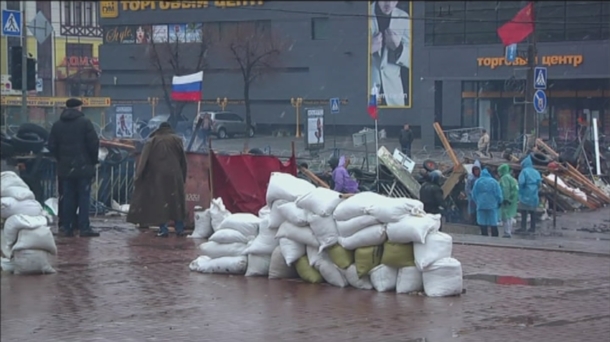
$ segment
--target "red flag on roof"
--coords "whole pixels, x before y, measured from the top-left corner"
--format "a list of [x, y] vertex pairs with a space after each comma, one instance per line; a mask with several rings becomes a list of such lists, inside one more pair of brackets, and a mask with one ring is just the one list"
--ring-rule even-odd
[[534, 30], [533, 2], [530, 2], [527, 6], [522, 9], [508, 22], [497, 29], [497, 33], [505, 46], [518, 43], [527, 38]]

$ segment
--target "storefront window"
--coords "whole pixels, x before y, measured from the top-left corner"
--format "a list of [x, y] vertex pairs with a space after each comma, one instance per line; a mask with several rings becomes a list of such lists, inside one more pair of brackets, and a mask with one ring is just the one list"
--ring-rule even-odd
[[610, 139], [610, 108], [606, 108], [604, 111], [604, 115], [602, 119], [602, 126], [603, 126], [601, 130], [603, 133], [604, 134], [608, 136], [608, 139]]
[[464, 128], [476, 127], [478, 126], [478, 122], [475, 108], [476, 100], [475, 98], [462, 98], [462, 122], [461, 126]]
[[572, 108], [565, 106], [561, 106], [563, 107], [558, 107], [555, 114], [557, 119], [557, 140], [562, 141], [571, 141], [577, 138], [577, 125], [576, 123], [577, 115], [576, 111]]

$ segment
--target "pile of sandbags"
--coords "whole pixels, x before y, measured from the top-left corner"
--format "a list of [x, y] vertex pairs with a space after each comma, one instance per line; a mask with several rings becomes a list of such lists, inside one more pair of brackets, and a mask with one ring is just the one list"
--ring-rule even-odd
[[204, 210], [200, 207], [195, 207], [194, 218], [194, 229], [193, 234], [189, 235], [188, 238], [206, 239], [210, 237], [215, 231], [217, 231], [221, 224], [231, 213], [226, 208], [221, 198], [217, 198], [211, 200], [210, 208]]

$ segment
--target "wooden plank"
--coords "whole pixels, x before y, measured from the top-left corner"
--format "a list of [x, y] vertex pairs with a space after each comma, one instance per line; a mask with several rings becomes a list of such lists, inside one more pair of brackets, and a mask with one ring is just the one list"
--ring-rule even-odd
[[454, 171], [460, 168], [461, 164], [452, 148], [443, 131], [439, 123], [437, 122], [436, 122], [432, 125], [440, 139], [443, 146], [447, 152], [453, 164], [454, 170]]
[[443, 193], [443, 198], [445, 198], [452, 192], [454, 188], [460, 181], [463, 176], [466, 172], [464, 168], [463, 167], [461, 168], [453, 171], [451, 175], [446, 179], [442, 187]]
[[405, 187], [409, 194], [411, 198], [419, 199], [419, 191], [421, 186], [414, 178], [411, 173], [406, 170], [403, 165], [396, 161], [391, 153], [382, 145], [377, 152], [377, 157], [380, 163], [385, 166], [396, 179], [401, 184]]
[[328, 184], [315, 175], [313, 172], [308, 169], [299, 166], [299, 170], [307, 177], [312, 181], [319, 186], [329, 189], [330, 188]]
[[[566, 189], [561, 186], [558, 185], [557, 188], [558, 191], [568, 197], [578, 202], [591, 209], [597, 209], [597, 207], [593, 204], [575, 195]], [[544, 177], [543, 176], [543, 181], [551, 187], [555, 186], [554, 185], [548, 178]]]

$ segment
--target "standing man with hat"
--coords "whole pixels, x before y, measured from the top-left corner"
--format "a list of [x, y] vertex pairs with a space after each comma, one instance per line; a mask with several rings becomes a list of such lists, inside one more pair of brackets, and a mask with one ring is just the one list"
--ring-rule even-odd
[[[59, 217], [62, 226], [60, 230], [64, 235], [69, 237], [74, 236], [74, 227], [78, 226], [81, 237], [95, 237], [100, 235], [91, 229], [89, 217], [91, 186], [98, 160], [99, 144], [99, 139], [92, 123], [82, 112], [82, 102], [78, 99], [72, 98], [66, 101], [66, 107], [62, 113], [59, 120], [53, 124], [48, 141], [48, 148], [57, 161], [57, 175], [62, 185], [61, 206]], [[76, 220], [76, 210], [78, 210], [78, 215]]]

